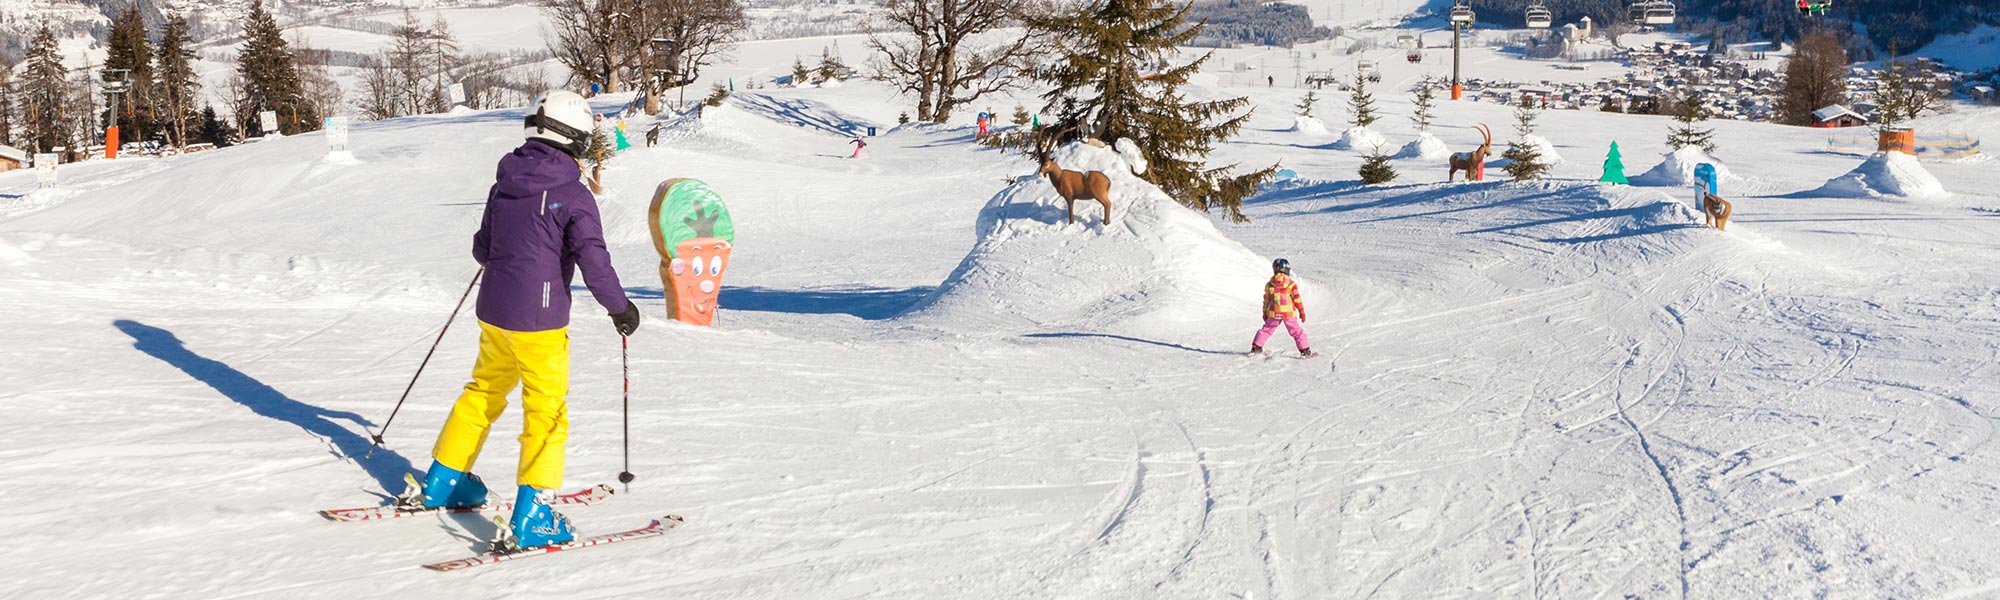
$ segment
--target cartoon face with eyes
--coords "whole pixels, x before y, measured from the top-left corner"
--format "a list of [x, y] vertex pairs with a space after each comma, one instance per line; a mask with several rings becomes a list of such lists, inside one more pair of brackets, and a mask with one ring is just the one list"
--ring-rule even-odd
[[674, 288], [672, 296], [676, 303], [676, 316], [679, 320], [699, 325], [709, 325], [712, 321], [721, 288], [720, 284], [731, 250], [731, 243], [717, 238], [694, 238], [679, 243], [673, 258], [669, 260], [666, 269], [670, 276], [666, 278]]
[[661, 256], [660, 271], [669, 317], [686, 323], [705, 326], [712, 325], [717, 310], [722, 278], [730, 260], [734, 235], [733, 223], [719, 195], [705, 183], [692, 179], [672, 179], [660, 184], [648, 212], [654, 246]]

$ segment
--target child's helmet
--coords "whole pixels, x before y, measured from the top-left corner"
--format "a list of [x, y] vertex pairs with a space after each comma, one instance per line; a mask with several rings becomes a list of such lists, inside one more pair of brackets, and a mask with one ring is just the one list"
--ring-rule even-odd
[[1274, 260], [1272, 267], [1275, 274], [1291, 274], [1291, 268], [1288, 260], [1284, 258], [1279, 258]]
[[590, 131], [593, 127], [593, 116], [586, 101], [579, 95], [565, 90], [553, 90], [534, 98], [524, 122], [524, 133], [526, 138], [543, 140], [575, 157], [581, 156], [589, 145]]

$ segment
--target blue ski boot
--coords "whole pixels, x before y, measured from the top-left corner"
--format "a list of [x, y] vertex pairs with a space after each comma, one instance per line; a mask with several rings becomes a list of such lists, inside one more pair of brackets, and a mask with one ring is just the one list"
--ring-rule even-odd
[[529, 549], [572, 541], [575, 537], [572, 526], [566, 517], [554, 511], [548, 504], [549, 492], [520, 484], [512, 516], [509, 522], [514, 538], [515, 549]]
[[413, 477], [406, 477], [414, 484], [400, 501], [416, 509], [430, 509], [450, 507], [472, 507], [486, 504], [489, 491], [486, 485], [475, 475], [448, 467], [434, 461], [422, 482], [416, 483]]

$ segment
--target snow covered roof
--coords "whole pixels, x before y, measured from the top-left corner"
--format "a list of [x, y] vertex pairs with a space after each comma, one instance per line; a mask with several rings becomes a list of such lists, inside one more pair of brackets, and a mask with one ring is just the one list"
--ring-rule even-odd
[[1864, 117], [1845, 106], [1839, 105], [1831, 105], [1812, 112], [1815, 120], [1823, 122], [1832, 120], [1844, 114], [1852, 116], [1857, 119], [1865, 121]]
[[12, 160], [19, 163], [26, 164], [29, 162], [30, 156], [27, 152], [4, 144], [0, 144], [0, 158]]

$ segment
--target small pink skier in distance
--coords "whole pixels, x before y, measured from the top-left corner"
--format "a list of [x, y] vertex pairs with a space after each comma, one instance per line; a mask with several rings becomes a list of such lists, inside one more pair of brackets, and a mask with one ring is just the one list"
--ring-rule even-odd
[[1287, 259], [1279, 258], [1273, 261], [1274, 274], [1264, 289], [1263, 314], [1266, 322], [1254, 337], [1252, 348], [1248, 354], [1254, 356], [1267, 355], [1263, 347], [1281, 323], [1294, 340], [1302, 358], [1311, 358], [1315, 356], [1303, 326], [1305, 312], [1296, 281], [1291, 278], [1291, 269]]
[[860, 133], [854, 133], [849, 143], [855, 146], [854, 151], [849, 158], [859, 158], [863, 150], [867, 145], [863, 137]]

